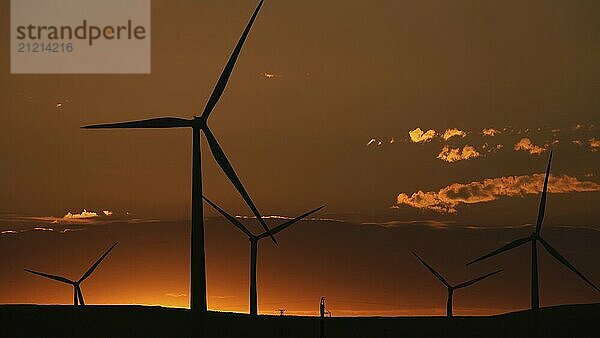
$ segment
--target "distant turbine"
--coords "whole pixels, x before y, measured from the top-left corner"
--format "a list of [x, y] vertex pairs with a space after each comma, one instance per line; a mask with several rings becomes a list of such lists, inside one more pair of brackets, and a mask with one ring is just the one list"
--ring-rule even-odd
[[[256, 277], [257, 257], [258, 241], [266, 237], [269, 233], [265, 232], [259, 235], [255, 235], [249, 230], [239, 221], [234, 217], [222, 209], [203, 195], [204, 200], [220, 213], [231, 223], [247, 235], [250, 241], [251, 252], [250, 267], [250, 315], [257, 315], [257, 294]], [[287, 221], [271, 229], [270, 233], [274, 235], [302, 219], [324, 208], [325, 206], [320, 207], [312, 210], [295, 218]]]
[[44, 277], [65, 283], [70, 284], [74, 287], [74, 305], [85, 305], [84, 300], [80, 286], [83, 281], [89, 277], [102, 261], [117, 244], [115, 243], [85, 272], [79, 280], [73, 281], [64, 277], [55, 275], [48, 274], [27, 269], [24, 269], [25, 271]]
[[535, 230], [530, 236], [518, 239], [511, 242], [492, 252], [470, 262], [466, 264], [468, 265], [496, 255], [503, 252], [517, 247], [531, 241], [531, 309], [539, 309], [538, 269], [536, 241], [541, 242], [545, 249], [556, 259], [576, 274], [596, 290], [600, 291], [595, 285], [582, 274], [571, 264], [555, 249], [546, 241], [542, 238], [540, 233], [545, 210], [548, 182], [552, 156], [552, 152], [550, 152], [539, 208]]
[[446, 286], [448, 291], [447, 308], [447, 317], [453, 317], [453, 306], [452, 308], [453, 294], [454, 290], [464, 288], [502, 271], [501, 269], [487, 274], [479, 277], [459, 284], [454, 286], [450, 285], [444, 278], [443, 276], [436, 271], [429, 265], [419, 256], [414, 252], [412, 252], [415, 257], [435, 276]]
[[211, 131], [207, 123], [210, 114], [217, 103], [226, 86], [244, 42], [257, 15], [263, 3], [261, 0], [254, 12], [223, 71], [207, 103], [201, 116], [190, 119], [167, 117], [128, 122], [94, 125], [81, 127], [88, 129], [133, 128], [192, 128], [193, 133], [192, 194], [192, 203], [191, 258], [190, 263], [191, 267], [190, 308], [193, 312], [207, 313], [205, 258], [203, 210], [201, 199], [202, 192], [201, 163], [200, 130], [206, 137], [211, 151], [216, 161], [240, 194], [272, 240], [277, 243], [253, 202], [249, 196], [215, 137]]

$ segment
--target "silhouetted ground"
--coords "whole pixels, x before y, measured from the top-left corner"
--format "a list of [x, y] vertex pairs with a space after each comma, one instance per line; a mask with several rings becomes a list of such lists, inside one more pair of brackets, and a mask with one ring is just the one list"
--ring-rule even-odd
[[[443, 317], [342, 317], [326, 318], [326, 334], [327, 338], [346, 337], [537, 337], [600, 337], [600, 304], [571, 305], [543, 308], [536, 317], [532, 312], [525, 311], [487, 317], [457, 317], [450, 319]], [[0, 309], [0, 337], [190, 337], [192, 322], [188, 310], [145, 306], [92, 306], [78, 307], [68, 306], [2, 305]], [[304, 338], [319, 337], [319, 318], [314, 317], [278, 316], [261, 316], [252, 320], [249, 315], [217, 312], [209, 312], [206, 328], [206, 337], [300, 337]], [[539, 332], [536, 332], [536, 319]]]

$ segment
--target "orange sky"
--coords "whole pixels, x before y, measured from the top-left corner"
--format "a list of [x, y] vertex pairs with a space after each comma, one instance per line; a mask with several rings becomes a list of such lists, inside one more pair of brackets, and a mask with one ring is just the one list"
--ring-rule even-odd
[[[287, 309], [289, 314], [317, 314], [319, 297], [327, 296], [330, 310], [336, 315], [431, 315], [444, 313], [446, 290], [409, 252], [415, 250], [454, 284], [503, 267], [504, 272], [478, 284], [455, 293], [456, 314], [496, 314], [529, 307], [529, 249], [521, 248], [492, 260], [467, 268], [463, 263], [504, 241], [529, 232], [528, 228], [474, 230], [455, 225], [449, 228], [440, 228], [438, 224], [422, 224], [387, 226], [316, 220], [297, 224], [279, 234], [279, 248], [267, 241], [260, 242], [258, 272], [259, 312], [272, 315], [279, 308]], [[2, 258], [0, 287], [5, 290], [0, 297], [0, 303], [69, 304], [72, 300], [72, 290], [70, 286], [28, 274], [21, 270], [25, 267], [77, 279], [112, 242], [120, 242], [94, 274], [81, 285], [87, 304], [140, 304], [188, 307], [189, 222], [116, 222], [81, 226], [79, 231], [59, 232], [67, 226], [73, 230], [73, 224], [49, 224], [55, 231], [32, 230], [0, 236], [0, 253]], [[247, 312], [248, 296], [248, 241], [241, 232], [222, 219], [210, 217], [207, 224], [207, 279], [210, 309]], [[595, 292], [544, 252], [540, 252], [540, 285], [542, 305], [600, 301]], [[591, 229], [563, 229], [552, 226], [544, 230], [546, 238], [594, 282], [600, 278], [600, 271], [594, 263], [600, 257], [595, 247], [600, 238], [598, 231]], [[31, 229], [30, 224], [20, 223], [23, 229]], [[250, 223], [254, 230], [258, 230], [257, 224]]]
[[[263, 214], [292, 216], [324, 204], [318, 217], [336, 220], [304, 222], [281, 234], [280, 247], [264, 241], [259, 250], [259, 312], [271, 314], [281, 307], [294, 314], [316, 313], [320, 296], [325, 296], [334, 315], [404, 315], [439, 314], [444, 310], [446, 291], [409, 253], [414, 249], [456, 283], [500, 267], [506, 271], [455, 295], [455, 314], [492, 314], [529, 307], [529, 251], [523, 248], [467, 269], [463, 263], [532, 230], [525, 225], [534, 223], [542, 174], [550, 148], [555, 150], [545, 229], [546, 238], [593, 282], [600, 283], [599, 252], [600, 131], [598, 91], [600, 80], [600, 4], [587, 1], [552, 2], [532, 0], [517, 3], [457, 1], [424, 2], [418, 1], [351, 2], [337, 1], [267, 1], [251, 31], [226, 90], [211, 117], [210, 125], [250, 194]], [[0, 303], [71, 303], [71, 288], [23, 273], [24, 267], [76, 277], [114, 241], [121, 243], [82, 288], [88, 304], [152, 304], [188, 306], [191, 133], [181, 130], [95, 132], [78, 128], [87, 124], [166, 116], [192, 117], [200, 111], [257, 1], [152, 1], [152, 72], [148, 75], [9, 75], [9, 52], [0, 53], [0, 155], [0, 294]], [[210, 309], [247, 311], [248, 243], [244, 237], [207, 208], [207, 262]], [[540, 250], [540, 288], [542, 305], [600, 301], [596, 293]], [[203, 192], [235, 215], [250, 214], [203, 144]], [[9, 0], [0, 0], [0, 47], [9, 50]], [[91, 223], [63, 218], [86, 209], [101, 215]], [[114, 212], [114, 216], [103, 216], [102, 209]]]

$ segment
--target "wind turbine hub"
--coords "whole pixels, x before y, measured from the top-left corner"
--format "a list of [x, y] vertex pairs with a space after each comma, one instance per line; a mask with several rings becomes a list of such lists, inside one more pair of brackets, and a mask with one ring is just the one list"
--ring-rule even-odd
[[204, 117], [194, 116], [193, 120], [192, 121], [193, 127], [202, 129], [202, 128], [206, 127], [206, 118]]

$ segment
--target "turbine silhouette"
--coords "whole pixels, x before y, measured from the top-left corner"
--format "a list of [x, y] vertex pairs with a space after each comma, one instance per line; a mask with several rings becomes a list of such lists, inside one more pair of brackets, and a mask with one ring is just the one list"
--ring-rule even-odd
[[549, 174], [551, 165], [552, 155], [552, 150], [549, 156], [542, 192], [535, 229], [533, 233], [527, 237], [517, 239], [509, 243], [494, 251], [493, 251], [466, 264], [469, 265], [474, 263], [496, 255], [508, 250], [513, 249], [529, 242], [531, 243], [531, 309], [539, 309], [538, 269], [537, 254], [537, 242], [539, 241], [548, 252], [556, 259], [585, 281], [588, 284], [598, 291], [600, 291], [596, 286], [581, 273], [570, 263], [555, 249], [545, 240], [541, 236], [541, 228], [545, 212]]
[[447, 317], [453, 317], [453, 309], [452, 305], [453, 299], [453, 292], [458, 289], [464, 288], [502, 271], [502, 269], [492, 272], [487, 274], [453, 286], [448, 283], [444, 277], [435, 270], [428, 264], [419, 256], [414, 252], [412, 252], [415, 257], [435, 276], [446, 286], [448, 291], [447, 308]]
[[98, 266], [109, 253], [118, 243], [115, 243], [85, 272], [79, 280], [73, 281], [64, 277], [55, 275], [48, 274], [27, 269], [24, 269], [25, 271], [44, 277], [51, 279], [68, 284], [71, 284], [74, 288], [74, 305], [85, 305], [84, 300], [80, 286], [83, 281], [89, 277]]
[[[264, 238], [269, 234], [266, 231], [259, 235], [255, 235], [239, 221], [207, 198], [203, 195], [203, 199], [226, 218], [231, 223], [247, 235], [250, 242], [250, 251], [251, 255], [250, 264], [250, 314], [256, 316], [257, 314], [257, 293], [256, 278], [258, 241]], [[270, 233], [274, 235], [302, 219], [324, 208], [326, 206], [321, 206], [321, 207], [314, 209], [295, 218], [287, 221], [271, 229]]]
[[81, 127], [87, 129], [138, 128], [192, 128], [192, 149], [192, 205], [191, 258], [190, 262], [191, 268], [190, 309], [194, 312], [206, 313], [207, 309], [205, 259], [203, 212], [201, 199], [202, 193], [201, 160], [200, 131], [203, 131], [213, 156], [223, 171], [235, 187], [267, 233], [276, 245], [277, 243], [255, 205], [248, 194], [207, 123], [210, 114], [224, 91], [244, 42], [263, 3], [261, 0], [255, 10], [231, 55], [200, 117], [188, 119], [169, 117], [127, 122], [93, 125]]

